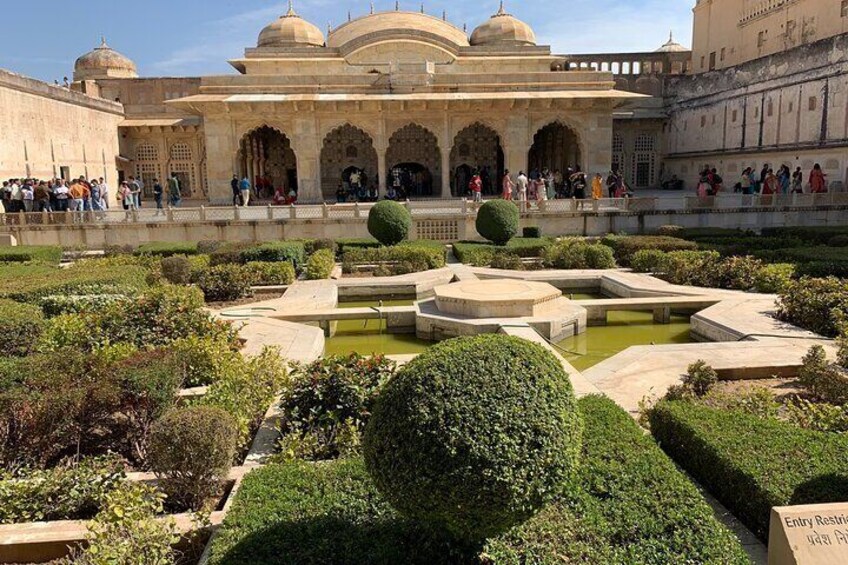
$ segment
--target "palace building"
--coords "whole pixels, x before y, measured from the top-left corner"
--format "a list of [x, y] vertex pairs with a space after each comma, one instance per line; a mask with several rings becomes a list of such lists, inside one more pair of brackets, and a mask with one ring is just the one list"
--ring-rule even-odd
[[[260, 31], [255, 45], [230, 62], [235, 71], [228, 75], [176, 78], [139, 78], [135, 63], [104, 42], [76, 61], [70, 91], [0, 71], [0, 177], [103, 176], [112, 182], [133, 175], [143, 179], [148, 192], [153, 181], [176, 173], [189, 200], [229, 203], [233, 176], [271, 187], [297, 190], [299, 202], [334, 201], [338, 187], [355, 172], [382, 195], [399, 176], [411, 185], [413, 198], [447, 198], [464, 195], [472, 170], [483, 171], [486, 191], [497, 195], [503, 171], [566, 170], [577, 167], [591, 174], [617, 168], [634, 188], [655, 188], [675, 174], [690, 186], [699, 167], [710, 164], [733, 174], [766, 159], [804, 167], [821, 158], [831, 181], [841, 184], [846, 174], [848, 63], [843, 45], [848, 2], [835, 12], [830, 0], [744, 0], [699, 0], [694, 9], [695, 53], [670, 39], [653, 53], [557, 54], [538, 42], [533, 29], [503, 7], [472, 30], [460, 29], [441, 16], [400, 10], [373, 12], [322, 32], [292, 9]], [[44, 125], [22, 138], [6, 139], [11, 131], [26, 131], [36, 118]], [[756, 48], [750, 42], [759, 35], [763, 43]]]

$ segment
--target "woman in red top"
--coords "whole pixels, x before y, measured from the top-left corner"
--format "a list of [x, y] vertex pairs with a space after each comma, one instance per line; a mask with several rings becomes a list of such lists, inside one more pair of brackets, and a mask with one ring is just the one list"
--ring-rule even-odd
[[769, 168], [762, 191], [762, 195], [769, 195], [776, 194], [779, 189], [779, 182], [772, 169]]
[[812, 193], [826, 193], [827, 191], [825, 180], [826, 180], [826, 176], [823, 172], [819, 164], [816, 164], [810, 174], [809, 180]]

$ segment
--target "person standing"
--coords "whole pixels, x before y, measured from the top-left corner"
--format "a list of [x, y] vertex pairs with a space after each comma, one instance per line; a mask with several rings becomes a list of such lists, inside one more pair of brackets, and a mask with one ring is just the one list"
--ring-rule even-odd
[[78, 179], [69, 187], [69, 193], [71, 209], [75, 214], [75, 218], [81, 220], [84, 212], [85, 188]]
[[46, 211], [51, 212], [50, 201], [50, 189], [45, 181], [40, 181], [35, 190], [35, 199], [37, 211], [42, 212]]
[[67, 212], [69, 208], [70, 192], [64, 180], [60, 179], [54, 189], [54, 193], [56, 200], [57, 208], [55, 209], [59, 212]]
[[248, 177], [246, 175], [240, 182], [239, 186], [241, 198], [241, 205], [245, 207], [249, 205], [251, 194], [251, 183]]
[[163, 201], [164, 189], [158, 179], [154, 179], [153, 194], [156, 207], [157, 210], [156, 215], [159, 215], [161, 210], [163, 210]]
[[34, 205], [34, 191], [30, 181], [26, 181], [21, 189], [22, 199], [23, 204], [25, 212], [29, 213], [33, 211]]
[[22, 192], [22, 188], [17, 179], [12, 179], [10, 187], [10, 198], [11, 208], [8, 212], [16, 213], [24, 211]]
[[795, 171], [792, 176], [792, 194], [803, 194], [803, 173], [801, 167], [797, 167]]
[[233, 175], [233, 177], [231, 181], [232, 201], [233, 206], [240, 206], [241, 202], [240, 183], [237, 175]]
[[102, 177], [99, 179], [100, 193], [102, 208], [104, 211], [109, 209], [110, 207], [109, 203], [110, 189], [108, 185]]
[[469, 188], [472, 194], [474, 202], [482, 202], [482, 190], [483, 184], [482, 179], [479, 173], [475, 172], [469, 184]]
[[529, 179], [528, 178], [523, 171], [520, 171], [517, 180], [516, 185], [518, 193], [519, 206], [522, 212], [526, 212], [527, 200], [527, 195]]
[[611, 199], [615, 198], [615, 194], [617, 189], [618, 183], [618, 176], [616, 171], [612, 170], [609, 174], [606, 181], [609, 197]]
[[823, 173], [820, 164], [815, 164], [813, 169], [810, 174], [809, 181], [812, 193], [825, 193], [828, 191], [826, 185], [826, 179], [827, 175]]
[[592, 182], [592, 200], [599, 200], [603, 198], [603, 179], [602, 174], [597, 172]]
[[171, 207], [180, 208], [182, 200], [180, 183], [176, 173], [172, 173], [172, 176], [168, 180], [169, 199]]
[[777, 177], [771, 168], [767, 172], [764, 184], [762, 190], [762, 195], [770, 195], [777, 194], [780, 189], [780, 184]]
[[502, 181], [502, 197], [504, 200], [513, 201], [513, 192], [515, 187], [515, 183], [511, 180], [510, 171], [507, 169], [504, 174]]
[[751, 168], [746, 168], [741, 175], [739, 184], [741, 193], [744, 195], [748, 195], [751, 194]]

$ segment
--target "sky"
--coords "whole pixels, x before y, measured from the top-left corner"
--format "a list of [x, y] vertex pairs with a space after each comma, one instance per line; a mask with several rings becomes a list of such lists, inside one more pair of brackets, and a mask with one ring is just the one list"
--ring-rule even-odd
[[[146, 0], [140, 3], [121, 0], [35, 0], [30, 2], [3, 0], [0, 9], [6, 22], [0, 47], [0, 67], [49, 82], [72, 76], [74, 59], [100, 44], [100, 35], [105, 35], [109, 45], [135, 61], [141, 76], [195, 76], [235, 73], [226, 61], [243, 55], [245, 47], [253, 47], [262, 28], [287, 11], [287, 2], [266, 0]], [[548, 44], [558, 54], [652, 51], [668, 40], [669, 31], [673, 30], [675, 39], [687, 47], [691, 45], [693, 0], [506, 0], [507, 11], [531, 25], [536, 33], [539, 44]], [[369, 13], [369, 2], [362, 0], [295, 0], [294, 5], [298, 14], [325, 31], [329, 22], [336, 27], [347, 20], [349, 11], [354, 18]], [[440, 16], [446, 9], [449, 21], [460, 27], [467, 23], [469, 32], [498, 10], [498, 0], [424, 0], [426, 13]], [[376, 11], [394, 10], [395, 0], [374, 0]], [[421, 2], [400, 1], [401, 9], [419, 11]]]

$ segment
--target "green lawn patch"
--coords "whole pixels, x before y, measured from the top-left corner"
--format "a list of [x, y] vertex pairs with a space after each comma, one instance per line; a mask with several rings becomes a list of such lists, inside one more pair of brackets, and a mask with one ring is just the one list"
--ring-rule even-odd
[[525, 524], [491, 541], [481, 550], [468, 551], [443, 538], [435, 537], [402, 517], [381, 499], [359, 459], [320, 463], [299, 463], [267, 466], [248, 475], [213, 546], [211, 565], [307, 563], [384, 564], [409, 563], [433, 564], [490, 562], [499, 564], [564, 563], [573, 562], [615, 564], [652, 563], [750, 563], [734, 536], [718, 522], [696, 488], [640, 429], [630, 417], [607, 398], [589, 397], [579, 401], [585, 424], [581, 466], [576, 483], [564, 486], [565, 494]]

